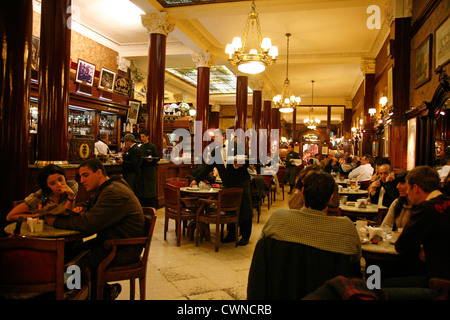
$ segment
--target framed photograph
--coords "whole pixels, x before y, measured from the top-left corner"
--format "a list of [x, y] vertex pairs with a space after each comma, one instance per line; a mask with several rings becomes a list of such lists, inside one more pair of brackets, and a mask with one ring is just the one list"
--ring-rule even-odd
[[131, 80], [122, 76], [118, 75], [117, 75], [115, 80], [114, 87], [114, 92], [120, 94], [127, 96], [131, 96], [130, 95], [132, 89], [132, 85]]
[[431, 35], [429, 35], [418, 47], [415, 52], [415, 88], [419, 87], [431, 79]]
[[32, 69], [37, 70], [38, 70], [39, 66], [39, 58], [40, 42], [40, 38], [36, 36], [33, 36], [32, 45], [32, 50], [31, 65]]
[[436, 29], [435, 34], [435, 68], [446, 65], [450, 60], [450, 20], [447, 16], [447, 19]]
[[139, 111], [141, 104], [141, 102], [137, 100], [130, 100], [129, 103], [129, 107], [127, 115], [127, 121], [128, 121], [132, 124], [137, 124], [137, 122]]
[[114, 72], [109, 70], [105, 68], [102, 68], [101, 71], [98, 86], [99, 89], [112, 92], [114, 87], [114, 83], [116, 75]]
[[76, 81], [77, 82], [90, 86], [93, 86], [94, 79], [95, 73], [95, 65], [80, 59], [78, 59], [78, 64], [77, 68]]

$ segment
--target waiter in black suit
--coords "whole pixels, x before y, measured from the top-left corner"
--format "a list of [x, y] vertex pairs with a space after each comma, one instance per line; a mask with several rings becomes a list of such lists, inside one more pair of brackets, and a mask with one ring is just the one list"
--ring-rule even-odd
[[[252, 228], [252, 220], [253, 214], [251, 198], [251, 188], [250, 175], [247, 169], [249, 165], [247, 162], [244, 164], [236, 164], [231, 161], [227, 162], [225, 154], [226, 149], [226, 137], [225, 130], [221, 129], [216, 129], [214, 133], [216, 146], [211, 153], [211, 157], [206, 165], [190, 184], [191, 187], [204, 180], [207, 175], [216, 167], [225, 189], [230, 188], [242, 188], [243, 190], [239, 218], [239, 225], [242, 238], [237, 245], [244, 246], [248, 244]], [[228, 235], [221, 242], [234, 242], [236, 238], [234, 224], [227, 224]], [[234, 143], [232, 148], [230, 154], [237, 155], [237, 143]]]

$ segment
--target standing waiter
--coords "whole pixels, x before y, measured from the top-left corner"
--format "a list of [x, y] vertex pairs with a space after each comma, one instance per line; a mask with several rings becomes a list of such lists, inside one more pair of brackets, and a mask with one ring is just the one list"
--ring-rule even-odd
[[[211, 159], [215, 159], [215, 161], [209, 161], [206, 165], [194, 179], [190, 185], [191, 187], [204, 180], [207, 175], [215, 168], [217, 168], [225, 189], [232, 188], [242, 188], [243, 190], [239, 216], [239, 225], [242, 238], [238, 243], [238, 245], [243, 246], [247, 245], [251, 234], [253, 213], [251, 195], [251, 188], [250, 175], [247, 169], [249, 165], [248, 163], [242, 164], [227, 163], [225, 154], [227, 141], [226, 140], [225, 129], [216, 129], [214, 133], [217, 146], [211, 153]], [[221, 242], [234, 242], [236, 238], [234, 224], [227, 224], [228, 235]], [[234, 143], [234, 155], [236, 155], [237, 149], [237, 143]], [[219, 141], [223, 141], [223, 144]]]
[[298, 171], [297, 167], [293, 160], [296, 159], [300, 159], [300, 157], [298, 153], [294, 151], [294, 145], [289, 143], [288, 148], [288, 153], [286, 157], [286, 178], [290, 186], [290, 190], [289, 193], [290, 195], [295, 184]]
[[156, 167], [159, 160], [159, 156], [156, 145], [150, 142], [149, 141], [149, 134], [147, 131], [143, 131], [140, 133], [140, 137], [142, 144], [140, 148], [142, 157], [141, 168], [140, 166], [141, 173], [140, 178], [138, 182], [137, 189], [137, 195], [140, 202], [143, 207], [150, 207], [157, 208], [157, 190]]

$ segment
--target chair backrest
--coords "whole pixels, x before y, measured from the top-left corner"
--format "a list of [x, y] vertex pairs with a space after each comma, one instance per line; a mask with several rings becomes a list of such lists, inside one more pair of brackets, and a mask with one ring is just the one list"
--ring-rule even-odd
[[45, 239], [13, 237], [0, 239], [0, 292], [9, 293], [37, 293], [56, 292], [56, 300], [62, 300], [64, 296], [64, 239]]
[[179, 187], [187, 187], [188, 185], [188, 179], [186, 178], [173, 177], [171, 178], [166, 179], [166, 184], [168, 184]]
[[285, 171], [286, 171], [284, 167], [279, 167], [279, 168], [276, 174], [277, 174], [277, 176], [279, 184], [283, 184], [285, 180]]
[[271, 175], [263, 175], [262, 177], [264, 178], [266, 185], [269, 189], [270, 191], [272, 184], [272, 179], [273, 179]]
[[229, 212], [232, 211], [237, 211], [237, 214], [239, 214], [239, 210], [242, 198], [242, 194], [243, 190], [242, 188], [231, 188], [227, 189], [223, 189], [219, 191], [218, 200], [218, 205], [219, 211]]
[[180, 189], [180, 188], [171, 184], [165, 184], [164, 189], [164, 193], [165, 209], [168, 210], [174, 210], [179, 211], [181, 206], [180, 201], [181, 194]]
[[360, 277], [361, 268], [358, 262], [353, 262], [350, 256], [323, 250], [297, 243], [282, 241], [267, 237], [263, 237], [257, 243], [255, 249], [249, 272], [247, 292], [247, 300], [299, 300], [320, 286], [326, 281], [340, 275], [347, 277]]
[[157, 219], [155, 208], [149, 207], [145, 207], [141, 208], [143, 209], [145, 220], [145, 226], [146, 234], [148, 238], [145, 246], [144, 251], [142, 258], [142, 261], [146, 264], [147, 264], [150, 246], [156, 222], [156, 217]]

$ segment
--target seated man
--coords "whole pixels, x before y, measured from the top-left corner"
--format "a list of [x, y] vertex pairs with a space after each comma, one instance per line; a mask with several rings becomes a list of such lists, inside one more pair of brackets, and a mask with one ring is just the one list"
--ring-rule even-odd
[[397, 182], [391, 166], [388, 164], [384, 164], [379, 167], [378, 172], [379, 178], [371, 183], [368, 189], [368, 192], [371, 202], [380, 206], [389, 207], [395, 199], [399, 197], [399, 193], [397, 189]]
[[369, 181], [371, 178], [373, 174], [374, 169], [371, 164], [372, 160], [371, 156], [369, 155], [364, 155], [361, 159], [361, 165], [357, 167], [350, 172], [348, 176], [349, 179], [356, 179], [356, 181]]
[[[92, 283], [96, 284], [96, 270], [98, 265], [110, 252], [103, 247], [104, 240], [132, 238], [145, 236], [145, 225], [143, 211], [139, 202], [133, 191], [121, 176], [108, 177], [104, 168], [100, 161], [94, 158], [82, 163], [79, 168], [80, 182], [88, 192], [93, 192], [92, 197], [87, 202], [84, 208], [78, 207], [73, 210], [81, 215], [64, 216], [64, 215], [46, 217], [47, 223], [61, 229], [77, 230], [86, 234], [97, 234], [96, 238], [83, 243], [82, 249], [91, 249], [91, 255], [87, 262], [92, 274]], [[110, 265], [118, 265], [127, 264], [139, 261], [142, 250], [142, 246], [128, 246], [118, 248], [115, 257]], [[107, 298], [116, 298], [121, 289], [119, 284], [116, 284], [112, 287], [107, 285], [104, 293], [112, 296]], [[95, 297], [95, 292], [90, 295]]]
[[354, 225], [348, 217], [327, 216], [326, 211], [328, 204], [331, 200], [335, 189], [335, 182], [330, 174], [319, 171], [312, 171], [305, 176], [303, 183], [304, 206], [299, 210], [289, 209], [279, 209], [274, 211], [267, 221], [262, 231], [262, 237], [257, 243], [250, 268], [247, 292], [247, 299], [300, 299], [320, 286], [327, 280], [339, 275], [348, 276], [361, 276], [360, 269], [361, 247], [360, 240]]
[[384, 280], [383, 290], [391, 300], [402, 299], [433, 299], [437, 297], [438, 293], [428, 287], [428, 279], [435, 277], [450, 280], [450, 198], [439, 191], [440, 185], [440, 177], [436, 170], [426, 166], [418, 166], [409, 172], [406, 177], [406, 186], [408, 198], [413, 206], [411, 216], [395, 245], [396, 251], [400, 254], [420, 258], [425, 261], [426, 277], [414, 277], [391, 279]]

